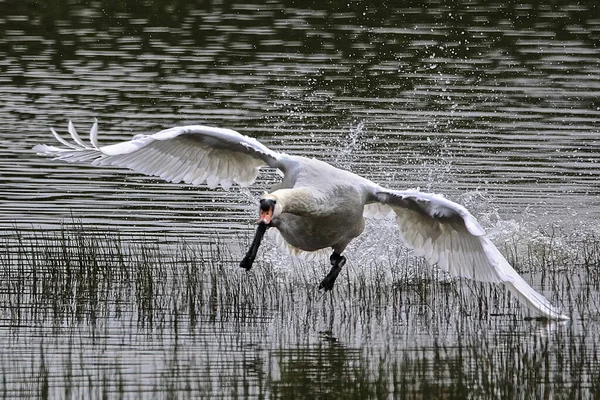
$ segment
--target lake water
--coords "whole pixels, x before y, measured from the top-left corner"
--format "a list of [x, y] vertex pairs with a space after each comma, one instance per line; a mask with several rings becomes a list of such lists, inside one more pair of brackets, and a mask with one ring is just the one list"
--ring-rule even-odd
[[[0, 392], [3, 396], [165, 398], [169, 397], [388, 398], [594, 397], [600, 384], [597, 348], [600, 250], [596, 221], [600, 215], [600, 106], [600, 14], [595, 2], [565, 1], [506, 4], [477, 1], [407, 1], [398, 6], [380, 2], [328, 2], [317, 7], [304, 2], [207, 2], [204, 6], [170, 1], [80, 3], [76, 1], [0, 2], [0, 215], [2, 267], [0, 283]], [[275, 150], [321, 158], [393, 188], [419, 188], [440, 193], [467, 206], [496, 235], [496, 243], [533, 286], [574, 317], [571, 323], [549, 324], [523, 319], [526, 312], [499, 288], [442, 278], [400, 245], [393, 225], [369, 226], [365, 235], [349, 251], [349, 265], [334, 293], [323, 295], [315, 289], [327, 266], [290, 259], [265, 245], [255, 270], [247, 274], [236, 266], [252, 233], [258, 195], [276, 181], [269, 170], [249, 189], [228, 191], [171, 184], [118, 169], [55, 163], [30, 152], [37, 143], [54, 144], [49, 126], [65, 134], [69, 118], [82, 133], [88, 131], [96, 117], [100, 123], [100, 143], [111, 143], [176, 125], [201, 124], [232, 128], [258, 139]]]

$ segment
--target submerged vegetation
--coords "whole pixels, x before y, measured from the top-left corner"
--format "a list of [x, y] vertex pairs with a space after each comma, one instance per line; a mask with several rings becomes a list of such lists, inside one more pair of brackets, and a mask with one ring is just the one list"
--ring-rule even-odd
[[355, 255], [333, 293], [322, 294], [316, 287], [326, 268], [316, 263], [270, 259], [266, 252], [250, 273], [238, 268], [239, 258], [223, 238], [207, 244], [171, 243], [155, 237], [124, 237], [117, 232], [97, 230], [75, 223], [51, 232], [17, 228], [3, 236], [0, 248], [0, 295], [3, 350], [0, 354], [0, 394], [4, 397], [95, 397], [152, 398], [176, 397], [323, 398], [330, 396], [350, 398], [590, 398], [600, 389], [600, 372], [598, 361], [600, 290], [600, 240], [591, 234], [575, 235], [549, 229], [515, 233], [504, 243], [504, 253], [525, 277], [573, 318], [563, 323], [523, 319], [527, 312], [501, 288], [460, 280], [452, 280], [430, 268], [400, 247], [378, 257]]

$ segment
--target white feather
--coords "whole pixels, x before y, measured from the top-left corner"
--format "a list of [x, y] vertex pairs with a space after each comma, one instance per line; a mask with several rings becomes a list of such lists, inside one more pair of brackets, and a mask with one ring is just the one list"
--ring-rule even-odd
[[75, 142], [80, 146], [84, 148], [89, 148], [82, 140], [78, 134], [72, 122], [73, 121], [69, 121], [68, 126], [68, 131]]
[[396, 214], [401, 236], [405, 243], [414, 249], [416, 254], [424, 257], [431, 265], [435, 264], [452, 275], [484, 282], [504, 284], [510, 292], [542, 316], [555, 319], [568, 319], [544, 297], [527, 284], [506, 260], [490, 240], [474, 217], [463, 207], [440, 196], [412, 191], [401, 192], [395, 191], [383, 191], [379, 197], [386, 203], [390, 205]]
[[69, 148], [74, 149], [78, 149], [78, 147], [68, 142], [64, 139], [52, 128], [50, 128], [50, 130], [54, 137], [61, 143]]
[[365, 218], [372, 218], [379, 219], [390, 218], [393, 214], [393, 210], [388, 206], [384, 204], [380, 203], [371, 203], [366, 205], [365, 205], [364, 209], [363, 214]]
[[99, 150], [99, 145], [97, 140], [98, 126], [98, 122], [96, 118], [95, 121], [90, 131], [90, 141], [93, 147], [97, 150]]
[[287, 254], [297, 257], [305, 261], [318, 262], [328, 261], [330, 253], [330, 249], [322, 249], [315, 251], [304, 251], [298, 248], [293, 246], [287, 242], [285, 240], [281, 234], [277, 229], [269, 229], [266, 234], [274, 241], [276, 245], [279, 249]]
[[39, 145], [34, 148], [36, 152], [52, 156], [56, 159], [71, 162], [86, 162], [95, 165], [108, 165], [125, 167], [148, 175], [157, 176], [172, 182], [184, 182], [196, 185], [206, 182], [209, 187], [223, 186], [228, 189], [234, 181], [242, 186], [250, 185], [257, 177], [259, 168], [267, 164], [277, 168], [283, 155], [272, 151], [254, 139], [244, 136], [233, 130], [209, 127], [198, 125], [170, 128], [151, 135], [136, 135], [132, 140], [102, 147], [97, 144], [98, 126], [96, 121], [90, 131], [90, 146], [84, 143], [70, 120], [67, 128], [74, 143], [67, 142], [51, 128], [52, 135], [67, 148]]

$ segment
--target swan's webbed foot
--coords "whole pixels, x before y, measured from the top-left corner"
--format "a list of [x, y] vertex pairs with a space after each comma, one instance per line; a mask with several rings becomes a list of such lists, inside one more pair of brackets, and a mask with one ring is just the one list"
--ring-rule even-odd
[[319, 289], [323, 289], [326, 291], [332, 290], [335, 282], [342, 268], [346, 262], [346, 258], [338, 253], [335, 252], [331, 255], [330, 260], [332, 267], [330, 271], [327, 275], [322, 281], [319, 286]]

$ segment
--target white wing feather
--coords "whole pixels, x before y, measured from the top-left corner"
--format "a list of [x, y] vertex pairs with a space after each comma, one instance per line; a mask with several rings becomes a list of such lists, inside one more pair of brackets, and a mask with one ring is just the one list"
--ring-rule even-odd
[[453, 275], [491, 283], [503, 283], [509, 291], [539, 315], [554, 319], [568, 319], [543, 296], [535, 291], [513, 268], [490, 240], [484, 236], [485, 232], [474, 217], [463, 207], [439, 195], [422, 193], [417, 191], [394, 191], [384, 190], [377, 193], [377, 197], [382, 203], [390, 206], [395, 213], [401, 236], [406, 244], [413, 248], [416, 254], [425, 257], [430, 264], [435, 264]]
[[385, 204], [381, 203], [369, 203], [371, 204], [366, 204], [364, 208], [363, 215], [365, 218], [369, 218], [382, 219], [389, 218], [394, 215], [393, 209]]
[[75, 143], [71, 143], [61, 137], [51, 128], [52, 133], [59, 142], [66, 146], [65, 148], [43, 145], [34, 146], [34, 151], [68, 162], [82, 162], [94, 165], [107, 165], [125, 167], [144, 174], [158, 177], [174, 183], [183, 182], [196, 185], [206, 182], [211, 188], [220, 185], [227, 189], [235, 182], [243, 186], [253, 183], [257, 176], [259, 168], [266, 165], [279, 168], [282, 155], [269, 149], [256, 140], [232, 130], [198, 125], [184, 126], [167, 129], [151, 135], [137, 135], [132, 140], [102, 147], [98, 145], [97, 136], [98, 126], [96, 120], [90, 132], [90, 146], [83, 141], [69, 120], [68, 131]]

